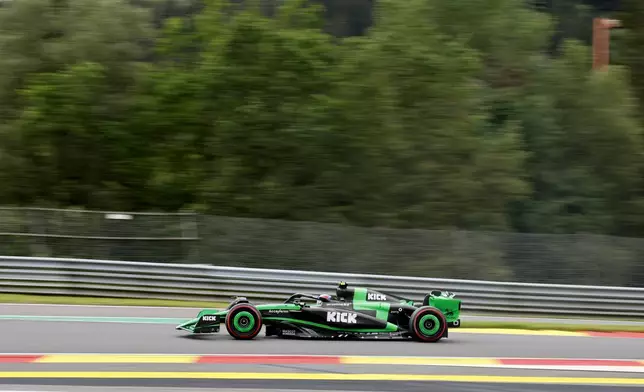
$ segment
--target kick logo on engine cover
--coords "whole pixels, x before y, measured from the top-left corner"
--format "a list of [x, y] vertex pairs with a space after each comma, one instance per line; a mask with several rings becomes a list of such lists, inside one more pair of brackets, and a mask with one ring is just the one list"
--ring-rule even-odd
[[357, 323], [357, 314], [348, 312], [327, 312], [327, 322], [355, 324]]

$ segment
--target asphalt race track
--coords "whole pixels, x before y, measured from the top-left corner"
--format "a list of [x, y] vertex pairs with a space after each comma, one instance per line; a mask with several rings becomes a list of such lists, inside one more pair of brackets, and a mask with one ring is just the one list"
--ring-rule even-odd
[[[0, 305], [0, 390], [23, 391], [107, 391], [106, 387], [118, 387], [115, 392], [128, 390], [164, 392], [178, 386], [183, 391], [200, 391], [204, 388], [241, 392], [276, 390], [385, 391], [520, 391], [569, 392], [618, 390], [623, 391], [641, 391], [644, 386], [644, 338], [637, 336], [604, 337], [569, 334], [519, 332], [450, 330], [450, 338], [435, 344], [393, 341], [305, 341], [260, 337], [253, 341], [235, 341], [223, 330], [217, 335], [195, 338], [173, 328], [178, 322], [196, 315], [194, 309], [187, 309]], [[141, 357], [117, 354], [147, 354]]]

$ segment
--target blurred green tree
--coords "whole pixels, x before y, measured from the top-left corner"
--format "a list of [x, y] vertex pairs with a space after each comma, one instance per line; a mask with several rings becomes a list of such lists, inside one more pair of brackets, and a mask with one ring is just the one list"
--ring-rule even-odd
[[93, 207], [111, 206], [125, 208], [134, 208], [129, 199], [135, 196], [127, 187], [138, 184], [138, 179], [129, 176], [135, 172], [133, 159], [139, 155], [141, 140], [122, 124], [128, 118], [133, 89], [138, 83], [142, 62], [146, 57], [146, 48], [153, 36], [144, 11], [120, 1], [92, 0], [24, 0], [10, 3], [0, 10], [0, 129], [3, 141], [0, 152], [0, 174], [3, 186], [0, 192], [0, 201], [4, 203], [74, 205]]
[[637, 208], [639, 193], [639, 172], [642, 166], [642, 129], [636, 118], [637, 106], [629, 85], [626, 70], [620, 67], [611, 67], [607, 72], [590, 72], [591, 61], [589, 48], [573, 41], [565, 42], [562, 58], [554, 60], [545, 59], [542, 63], [536, 64], [522, 100], [517, 105], [518, 118], [523, 125], [528, 148], [531, 153], [530, 170], [534, 192], [524, 211], [523, 222], [519, 223], [524, 230], [535, 232], [570, 233], [585, 232], [591, 233], [626, 234], [624, 225], [629, 220], [641, 220], [641, 209]]

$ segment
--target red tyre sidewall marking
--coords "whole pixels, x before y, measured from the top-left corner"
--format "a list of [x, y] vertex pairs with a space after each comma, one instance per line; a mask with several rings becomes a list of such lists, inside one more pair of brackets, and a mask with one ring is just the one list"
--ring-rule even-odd
[[[257, 325], [255, 329], [248, 335], [251, 336], [256, 335], [261, 327], [261, 313], [254, 308], [254, 307], [243, 304], [239, 304], [230, 309], [228, 313], [229, 315], [241, 309], [245, 309], [252, 313], [256, 315], [257, 321]], [[236, 337], [241, 338], [244, 337], [238, 333], [235, 328], [231, 325], [232, 317], [226, 317], [226, 325], [228, 330], [233, 332]]]
[[[447, 326], [446, 324], [446, 320], [440, 311], [436, 311], [433, 309], [429, 308], [421, 312], [417, 313], [412, 323], [413, 329], [418, 337], [422, 340], [428, 342], [437, 341], [439, 337], [443, 335]], [[441, 321], [442, 327], [440, 333], [432, 337], [425, 337], [418, 329], [417, 322], [416, 322], [421, 315], [429, 314], [427, 313], [437, 316]]]

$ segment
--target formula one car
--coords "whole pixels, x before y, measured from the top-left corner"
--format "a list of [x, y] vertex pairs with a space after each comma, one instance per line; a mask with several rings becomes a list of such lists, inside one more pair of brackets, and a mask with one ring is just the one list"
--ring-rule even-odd
[[349, 288], [345, 282], [340, 282], [336, 290], [336, 295], [323, 294], [315, 295], [295, 293], [282, 303], [254, 305], [244, 297], [238, 297], [223, 310], [209, 309], [202, 310], [195, 318], [176, 327], [177, 330], [183, 330], [195, 334], [218, 333], [223, 322], [229, 334], [236, 339], [253, 339], [260, 333], [262, 326], [266, 326], [266, 336], [275, 336], [283, 338], [354, 338], [363, 339], [367, 338], [410, 339], [422, 342], [435, 342], [448, 337], [448, 327], [460, 327], [461, 301], [451, 292], [439, 290], [432, 291], [425, 296], [422, 303], [415, 303], [408, 299], [364, 288]]

